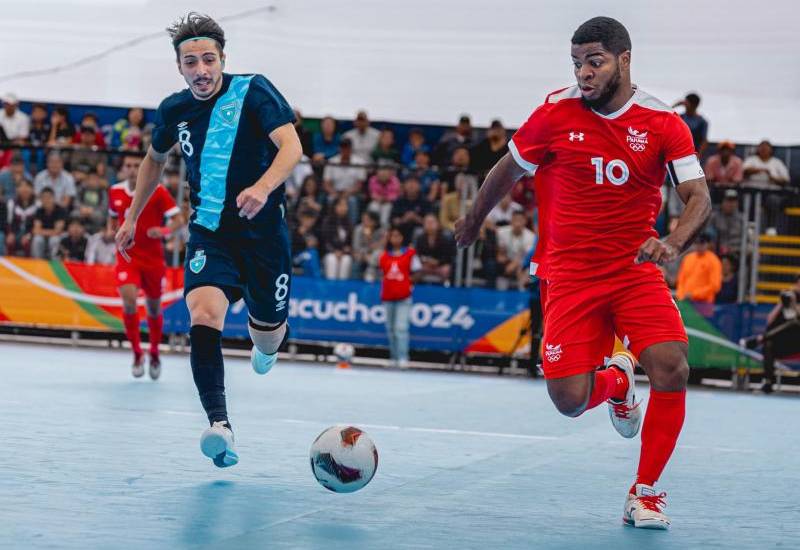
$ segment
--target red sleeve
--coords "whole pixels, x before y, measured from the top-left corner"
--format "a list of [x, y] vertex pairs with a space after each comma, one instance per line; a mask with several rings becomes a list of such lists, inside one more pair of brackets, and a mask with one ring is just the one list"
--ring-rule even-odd
[[114, 201], [115, 193], [115, 189], [109, 189], [108, 194], [108, 205], [109, 213], [111, 216], [116, 218], [119, 217], [120, 212], [115, 208], [115, 199]]
[[668, 162], [683, 158], [694, 154], [695, 150], [692, 137], [688, 127], [678, 114], [669, 114], [665, 123], [663, 143], [663, 150], [664, 162]]
[[158, 192], [158, 203], [163, 216], [171, 216], [177, 214], [177, 205], [168, 190], [160, 184], [157, 188]]
[[533, 172], [544, 160], [549, 143], [549, 132], [546, 118], [550, 111], [550, 104], [544, 104], [536, 109], [514, 135], [509, 143], [509, 150], [517, 163], [529, 172]]

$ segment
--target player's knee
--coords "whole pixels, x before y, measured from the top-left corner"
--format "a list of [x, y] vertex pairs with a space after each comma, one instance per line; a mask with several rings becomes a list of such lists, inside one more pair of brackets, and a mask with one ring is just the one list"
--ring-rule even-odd
[[585, 411], [588, 401], [588, 397], [585, 392], [569, 389], [571, 390], [550, 390], [550, 397], [559, 412], [563, 415], [574, 418], [579, 416]]
[[671, 356], [663, 359], [659, 364], [657, 369], [653, 369], [652, 375], [650, 376], [652, 387], [658, 391], [679, 391], [685, 389], [689, 376], [689, 367], [685, 357], [681, 356]]
[[137, 313], [137, 308], [136, 299], [132, 299], [134, 300], [123, 298], [123, 313], [130, 315]]
[[161, 305], [159, 299], [146, 299], [146, 305], [147, 313], [149, 317], [158, 317], [161, 313]]
[[194, 325], [202, 325], [215, 328], [221, 327], [224, 321], [224, 312], [221, 319], [218, 312], [214, 308], [206, 307], [203, 305], [198, 305], [190, 310], [191, 324]]

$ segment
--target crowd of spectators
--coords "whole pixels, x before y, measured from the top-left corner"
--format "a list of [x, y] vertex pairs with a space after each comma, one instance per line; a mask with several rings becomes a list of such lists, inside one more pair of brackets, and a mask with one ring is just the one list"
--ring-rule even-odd
[[[417, 252], [421, 265], [420, 281], [450, 286], [457, 278], [458, 254], [453, 237], [454, 224], [466, 209], [488, 170], [508, 151], [509, 133], [497, 119], [483, 132], [475, 130], [468, 115], [430, 144], [423, 129], [411, 128], [404, 143], [398, 143], [393, 127], [374, 127], [366, 111], [359, 111], [346, 132], [333, 117], [322, 118], [317, 131], [310, 131], [298, 111], [296, 125], [305, 155], [286, 183], [292, 246], [296, 273], [314, 277], [373, 281], [381, 277], [378, 264], [390, 228], [397, 227]], [[103, 263], [114, 262], [113, 233], [107, 226], [107, 188], [125, 177], [120, 165], [125, 152], [143, 153], [148, 147], [152, 128], [141, 109], [131, 108], [122, 119], [102, 127], [96, 115], [88, 111], [75, 123], [67, 107], [33, 104], [29, 114], [23, 113], [15, 96], [6, 94], [0, 114], [0, 144], [27, 145], [37, 148], [0, 148], [0, 254]], [[674, 265], [665, 267], [665, 277], [680, 296], [705, 301], [735, 299], [737, 256], [742, 237], [740, 186], [779, 190], [790, 184], [788, 169], [765, 140], [744, 160], [736, 155], [736, 145], [722, 140], [703, 160], [714, 205], [711, 221], [696, 250]], [[536, 245], [536, 202], [532, 179], [527, 177], [488, 215], [473, 251], [472, 281], [491, 288], [524, 288], [529, 282], [527, 263]], [[708, 121], [699, 113], [700, 96], [691, 93], [678, 103], [700, 154], [708, 150]], [[657, 226], [663, 235], [677, 222], [682, 205], [668, 185], [664, 185], [664, 206]], [[764, 200], [766, 227], [779, 229], [783, 197], [779, 195]], [[162, 183], [177, 197], [181, 184], [179, 171], [169, 164]], [[186, 233], [180, 231], [166, 243], [167, 254], [181, 256]], [[701, 282], [713, 291], [697, 292]], [[188, 215], [188, 202], [181, 205]]]

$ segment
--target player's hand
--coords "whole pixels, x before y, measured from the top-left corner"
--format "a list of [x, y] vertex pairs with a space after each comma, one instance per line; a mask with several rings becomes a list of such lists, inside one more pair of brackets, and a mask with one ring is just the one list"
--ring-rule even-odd
[[476, 224], [470, 220], [469, 216], [458, 219], [455, 223], [454, 234], [456, 241], [457, 247], [461, 248], [465, 248], [471, 245], [477, 238], [480, 232], [481, 224]]
[[648, 262], [652, 262], [658, 265], [664, 265], [671, 262], [677, 258], [679, 253], [678, 248], [663, 240], [651, 237], [640, 246], [635, 262], [637, 264]]
[[237, 197], [236, 202], [238, 208], [240, 217], [245, 217], [249, 220], [253, 219], [261, 210], [266, 203], [270, 192], [261, 186], [254, 185], [244, 189]]
[[127, 219], [119, 228], [116, 234], [115, 239], [118, 251], [126, 261], [130, 262], [130, 257], [126, 251], [126, 250], [134, 245], [134, 238], [136, 227], [134, 223]]

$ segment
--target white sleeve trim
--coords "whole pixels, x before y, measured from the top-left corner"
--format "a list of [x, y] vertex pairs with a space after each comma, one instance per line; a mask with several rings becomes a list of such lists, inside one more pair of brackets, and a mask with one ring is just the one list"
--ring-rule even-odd
[[164, 215], [167, 218], [173, 217], [175, 215], [179, 213], [180, 213], [180, 209], [178, 206], [174, 206], [165, 212]]
[[688, 181], [704, 177], [705, 175], [698, 158], [695, 153], [690, 155], [674, 160], [667, 163], [667, 168], [673, 187]]
[[532, 174], [534, 173], [539, 166], [525, 160], [518, 151], [517, 147], [512, 139], [508, 142], [509, 151], [511, 152], [512, 156], [519, 166]]
[[422, 269], [422, 265], [420, 259], [415, 253], [411, 261], [411, 272], [417, 272], [421, 270]]

